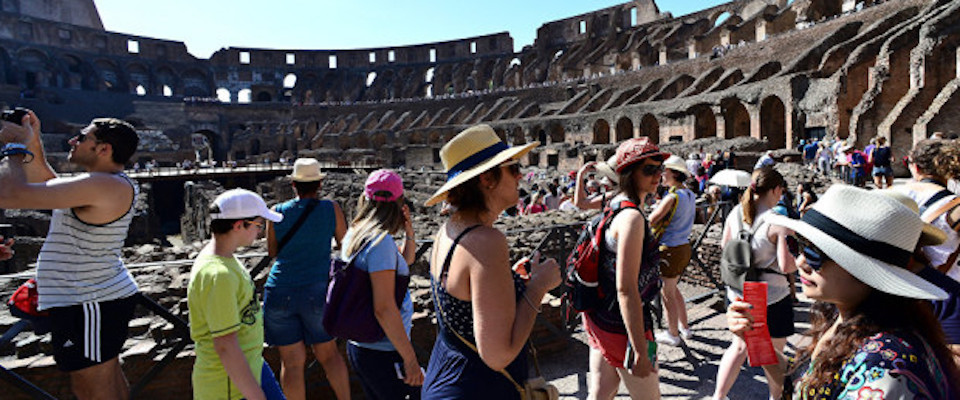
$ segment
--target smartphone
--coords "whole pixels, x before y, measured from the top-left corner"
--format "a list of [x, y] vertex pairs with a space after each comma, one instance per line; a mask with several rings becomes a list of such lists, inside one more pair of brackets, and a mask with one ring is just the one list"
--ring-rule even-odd
[[[632, 343], [628, 339], [624, 360], [624, 365], [625, 369], [630, 370], [635, 365], [636, 361], [634, 355], [635, 354], [632, 347]], [[656, 357], [658, 346], [655, 340], [647, 340], [647, 355], [652, 364], [656, 365]]]
[[403, 363], [399, 362], [397, 362], [393, 364], [395, 368], [396, 375], [399, 380], [405, 380], [404, 369]]

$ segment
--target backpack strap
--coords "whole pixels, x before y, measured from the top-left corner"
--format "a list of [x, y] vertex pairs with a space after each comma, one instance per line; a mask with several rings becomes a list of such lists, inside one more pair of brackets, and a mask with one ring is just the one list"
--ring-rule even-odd
[[940, 200], [948, 196], [953, 195], [953, 193], [946, 189], [942, 189], [927, 200], [924, 204], [920, 206], [920, 214], [923, 215], [929, 207], [936, 203]]
[[440, 274], [440, 284], [445, 285], [447, 275], [450, 264], [452, 260], [452, 256], [456, 247], [461, 239], [468, 233], [474, 229], [482, 225], [477, 224], [469, 227], [465, 229], [456, 237], [451, 245], [447, 255], [446, 255]]
[[307, 218], [311, 213], [315, 209], [319, 203], [319, 200], [309, 201], [305, 207], [304, 211], [295, 223], [290, 229], [284, 237], [278, 242], [277, 249], [277, 253], [278, 255], [285, 245], [291, 240], [294, 235], [304, 223]]

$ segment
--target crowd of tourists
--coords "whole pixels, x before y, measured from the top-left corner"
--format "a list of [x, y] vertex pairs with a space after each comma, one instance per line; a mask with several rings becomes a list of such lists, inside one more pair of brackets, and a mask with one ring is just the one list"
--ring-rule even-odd
[[[237, 188], [219, 194], [209, 207], [211, 238], [193, 262], [187, 294], [191, 337], [196, 345], [192, 382], [195, 399], [305, 399], [305, 366], [310, 356], [318, 360], [337, 399], [350, 399], [350, 369], [357, 375], [366, 399], [554, 399], [558, 392], [540, 376], [529, 374], [528, 354], [537, 359], [530, 338], [547, 293], [564, 283], [569, 286], [591, 351], [584, 362], [590, 399], [612, 399], [624, 384], [632, 399], [660, 398], [658, 345], [680, 346], [695, 336], [678, 283], [693, 255], [690, 236], [698, 214], [698, 197], [736, 203], [725, 215], [721, 243], [730, 344], [720, 360], [713, 397], [720, 400], [737, 391], [735, 382], [759, 330], [769, 336], [773, 360], [762, 366], [771, 398], [824, 399], [868, 398], [945, 399], [960, 397], [960, 197], [947, 187], [960, 176], [960, 146], [955, 139], [924, 140], [905, 158], [912, 181], [889, 188], [894, 165], [883, 137], [866, 154], [846, 163], [849, 172], [873, 163], [875, 190], [863, 189], [862, 175], [816, 194], [809, 183], [801, 183], [793, 196], [770, 153], [763, 154], [744, 185], [711, 186], [711, 177], [736, 166], [732, 151], [671, 156], [646, 137], [624, 140], [609, 159], [588, 163], [561, 179], [540, 181], [529, 193], [520, 193], [537, 175], [523, 175], [520, 160], [540, 143], [509, 146], [487, 125], [477, 125], [453, 137], [439, 152], [448, 179], [423, 205], [445, 205], [446, 218], [433, 237], [429, 272], [438, 333], [425, 370], [411, 341], [413, 305], [408, 288], [416, 254], [415, 231], [399, 173], [384, 168], [368, 175], [350, 219], [336, 201], [321, 199], [322, 171], [316, 159], [296, 159], [290, 179], [296, 197], [269, 208], [258, 194]], [[89, 173], [60, 180], [44, 158], [38, 117], [29, 111], [20, 123], [1, 123], [0, 208], [54, 209], [50, 232], [38, 259], [39, 312], [49, 311], [56, 364], [69, 374], [77, 398], [128, 398], [127, 387], [118, 359], [139, 290], [119, 257], [138, 186], [121, 172], [138, 144], [135, 129], [120, 120], [95, 120], [70, 142], [69, 160]], [[512, 262], [507, 236], [494, 225], [503, 216], [563, 210], [601, 210], [586, 225], [577, 248], [597, 257], [576, 258], [564, 273], [557, 261], [536, 253]], [[262, 293], [234, 253], [263, 236], [273, 262]], [[788, 357], [786, 339], [796, 332], [796, 280], [812, 302], [810, 342]], [[804, 163], [820, 166], [820, 152], [854, 154], [848, 146], [823, 140], [803, 144]], [[263, 344], [277, 348], [280, 358], [279, 381], [263, 358]], [[749, 302], [747, 285], [761, 282], [766, 303]], [[655, 331], [653, 302], [661, 298], [664, 329]], [[0, 237], [0, 259], [11, 258], [13, 242]], [[337, 339], [346, 340], [346, 361], [337, 348]], [[740, 270], [734, 268], [740, 256], [747, 260]]]

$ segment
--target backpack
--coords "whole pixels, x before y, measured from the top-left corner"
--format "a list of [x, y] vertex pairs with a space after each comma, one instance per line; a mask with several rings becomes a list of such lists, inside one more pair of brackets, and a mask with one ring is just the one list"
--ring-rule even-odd
[[[636, 205], [629, 201], [622, 201], [604, 209], [603, 213], [594, 217], [590, 222], [583, 227], [573, 250], [568, 257], [565, 282], [566, 291], [573, 309], [579, 312], [589, 312], [611, 308], [616, 304], [615, 283], [611, 286], [609, 282], [602, 284], [601, 280], [606, 270], [615, 269], [616, 263], [615, 254], [607, 250], [603, 242], [607, 228], [615, 216], [621, 211], [628, 208], [639, 209]], [[641, 297], [647, 303], [657, 296], [660, 288], [659, 269], [659, 252], [651, 232], [647, 229], [639, 280]], [[646, 246], [649, 241], [652, 246]]]
[[760, 271], [756, 268], [752, 268], [752, 252], [751, 243], [754, 231], [751, 229], [745, 229], [743, 222], [743, 212], [742, 208], [738, 210], [737, 218], [738, 224], [738, 233], [726, 243], [722, 250], [720, 266], [721, 277], [724, 284], [730, 287], [742, 292], [744, 281], [758, 281]]
[[18, 318], [29, 321], [33, 325], [33, 329], [36, 334], [45, 334], [51, 330], [48, 311], [38, 311], [38, 292], [36, 280], [31, 278], [16, 289], [7, 302], [11, 315]]

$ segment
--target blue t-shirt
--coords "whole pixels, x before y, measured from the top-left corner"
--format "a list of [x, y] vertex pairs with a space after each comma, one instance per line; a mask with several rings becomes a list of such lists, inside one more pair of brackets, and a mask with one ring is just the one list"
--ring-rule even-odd
[[276, 239], [278, 244], [301, 216], [309, 202], [320, 201], [298, 230], [278, 254], [269, 274], [265, 287], [291, 287], [311, 285], [329, 280], [331, 245], [336, 225], [333, 203], [329, 200], [295, 199], [277, 205], [274, 209], [284, 215], [283, 221], [273, 224]]
[[[354, 265], [358, 269], [371, 273], [390, 270], [396, 270], [399, 275], [410, 276], [409, 266], [401, 255], [393, 237], [387, 234], [379, 243], [365, 247], [355, 256]], [[412, 325], [413, 306], [411, 298], [408, 290], [399, 311], [400, 311], [404, 328], [409, 338]], [[369, 343], [350, 341], [354, 345], [369, 349], [383, 351], [397, 351], [386, 335], [381, 341]], [[348, 231], [344, 238], [343, 243], [349, 243], [353, 231]], [[342, 254], [344, 260], [350, 255]]]
[[818, 144], [816, 142], [812, 142], [812, 143], [806, 145], [803, 149], [803, 154], [805, 159], [812, 160], [815, 156], [818, 148]]

